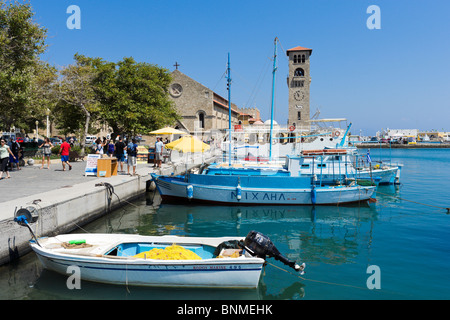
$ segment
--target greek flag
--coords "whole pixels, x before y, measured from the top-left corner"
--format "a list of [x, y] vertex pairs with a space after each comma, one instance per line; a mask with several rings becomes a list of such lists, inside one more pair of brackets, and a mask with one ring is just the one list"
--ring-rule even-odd
[[371, 159], [370, 154], [368, 149], [366, 157], [367, 159], [367, 163], [371, 163]]

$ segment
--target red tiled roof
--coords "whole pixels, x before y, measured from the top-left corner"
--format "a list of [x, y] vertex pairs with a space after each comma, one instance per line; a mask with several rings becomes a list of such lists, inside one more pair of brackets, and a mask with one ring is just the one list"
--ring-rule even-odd
[[[218, 101], [213, 99], [213, 103], [215, 103], [222, 107], [226, 109], [229, 109], [228, 105], [226, 105]], [[231, 111], [235, 113], [239, 113], [238, 114], [240, 113], [236, 110], [232, 108], [231, 107]]]
[[293, 51], [308, 51], [312, 52], [312, 49], [304, 47], [298, 46], [296, 47], [290, 49], [289, 48], [286, 52], [288, 56], [288, 52]]

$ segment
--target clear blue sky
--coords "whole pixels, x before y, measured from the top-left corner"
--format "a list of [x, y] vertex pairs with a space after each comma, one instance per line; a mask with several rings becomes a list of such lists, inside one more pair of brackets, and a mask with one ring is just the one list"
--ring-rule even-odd
[[[131, 55], [138, 61], [152, 63], [173, 71], [176, 60], [180, 65], [180, 71], [227, 98], [225, 73], [228, 51], [231, 56], [232, 80], [232, 101], [240, 107], [259, 107], [264, 121], [270, 118], [271, 93], [271, 69], [274, 37], [279, 38], [275, 120], [284, 125], [287, 119], [287, 59], [284, 51], [299, 45], [313, 49], [311, 60], [311, 114], [320, 109], [322, 118], [346, 118], [353, 123], [352, 132], [370, 135], [383, 128], [432, 130], [450, 130], [450, 1], [446, 0], [340, 0], [288, 1], [248, 0], [212, 1], [194, 0], [188, 1], [170, 0], [30, 0], [36, 14], [36, 21], [48, 29], [48, 52], [42, 57], [53, 65], [60, 66], [72, 63], [75, 52], [115, 62]], [[81, 10], [81, 30], [69, 30], [65, 24], [69, 16], [66, 12], [68, 5], [78, 5]], [[365, 24], [370, 15], [365, 10], [373, 4], [381, 8], [381, 30], [369, 30]]]

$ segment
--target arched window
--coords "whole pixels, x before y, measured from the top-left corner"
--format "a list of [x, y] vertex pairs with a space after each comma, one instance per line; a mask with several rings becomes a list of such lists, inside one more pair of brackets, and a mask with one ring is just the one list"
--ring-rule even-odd
[[294, 73], [294, 77], [303, 77], [304, 75], [304, 70], [301, 68], [297, 68]]
[[201, 111], [201, 112], [198, 113], [198, 116], [199, 128], [204, 129], [205, 127], [205, 113]]
[[300, 62], [305, 63], [305, 56], [303, 53], [302, 58], [301, 60], [303, 60]]
[[294, 55], [294, 63], [297, 63], [297, 55]]

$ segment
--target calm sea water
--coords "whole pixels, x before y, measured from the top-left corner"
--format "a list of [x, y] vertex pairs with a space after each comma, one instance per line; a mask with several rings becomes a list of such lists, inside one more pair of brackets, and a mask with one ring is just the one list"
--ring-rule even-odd
[[[280, 251], [291, 259], [307, 263], [306, 274], [301, 278], [287, 267], [275, 260], [269, 259], [258, 288], [253, 290], [176, 289], [144, 288], [104, 285], [82, 281], [81, 290], [69, 290], [66, 286], [67, 277], [44, 270], [33, 253], [27, 255], [14, 264], [0, 267], [0, 299], [124, 299], [128, 300], [135, 299], [218, 299], [235, 300], [248, 299], [269, 300], [326, 299], [450, 299], [448, 275], [450, 270], [450, 216], [443, 208], [450, 207], [450, 149], [381, 150], [371, 149], [372, 160], [389, 159], [403, 164], [401, 186], [381, 186], [377, 197], [378, 202], [372, 206], [332, 207], [239, 207], [185, 206], [163, 204], [155, 207], [151, 205], [151, 194], [84, 227], [88, 232], [135, 233], [150, 235], [215, 236], [244, 236], [251, 230], [257, 230], [270, 237]], [[368, 266], [378, 266], [380, 289], [368, 289], [368, 278], [374, 275]]]

